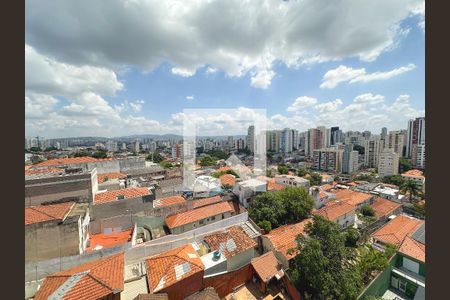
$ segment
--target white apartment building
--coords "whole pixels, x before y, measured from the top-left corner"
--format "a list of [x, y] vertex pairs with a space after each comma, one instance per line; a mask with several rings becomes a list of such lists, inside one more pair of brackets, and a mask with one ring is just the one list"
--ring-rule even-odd
[[386, 149], [382, 151], [381, 151], [379, 155], [378, 169], [378, 173], [380, 177], [390, 176], [392, 175], [396, 175], [398, 174], [399, 164], [399, 157], [398, 153], [396, 153], [391, 149]]
[[378, 165], [379, 155], [382, 148], [381, 142], [383, 141], [378, 138], [371, 138], [370, 140], [366, 140], [364, 144], [365, 149], [364, 158], [364, 165], [367, 167], [372, 168], [376, 168]]
[[287, 186], [298, 187], [303, 186], [301, 187], [309, 188], [309, 180], [306, 179], [298, 176], [287, 175], [283, 174], [284, 175], [276, 175], [275, 178], [275, 182], [282, 185]]

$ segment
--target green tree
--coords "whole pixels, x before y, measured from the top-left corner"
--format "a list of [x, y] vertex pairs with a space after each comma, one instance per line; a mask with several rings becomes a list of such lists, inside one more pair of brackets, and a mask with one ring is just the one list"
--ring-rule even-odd
[[402, 186], [400, 187], [400, 191], [401, 191], [406, 194], [408, 194], [408, 199], [411, 203], [411, 199], [419, 195], [420, 191], [421, 190], [419, 186], [415, 181], [411, 180], [406, 180]]
[[315, 186], [321, 185], [322, 182], [322, 178], [320, 174], [316, 172], [312, 172], [314, 173], [310, 173], [310, 179], [309, 177], [310, 185], [312, 186], [317, 185]]
[[237, 173], [235, 171], [231, 170], [227, 170], [227, 171], [216, 172], [210, 175], [216, 178], [218, 178], [223, 175], [226, 174], [230, 174], [236, 177], [237, 178], [239, 177]]
[[277, 169], [279, 174], [288, 174], [289, 170], [287, 166], [281, 165], [279, 165]]
[[271, 223], [269, 221], [265, 220], [261, 221], [260, 221], [257, 225], [267, 233], [271, 231], [272, 230]]
[[362, 215], [367, 217], [371, 217], [375, 216], [375, 212], [373, 208], [369, 205], [365, 205], [361, 207], [360, 211]]
[[32, 152], [40, 152], [43, 150], [39, 147], [30, 147], [29, 151]]
[[387, 254], [375, 249], [371, 245], [367, 245], [360, 249], [360, 259], [358, 265], [358, 267], [364, 283], [368, 283], [377, 273], [383, 270], [387, 267], [388, 263], [388, 258]]
[[164, 159], [164, 158], [160, 153], [156, 152], [152, 154], [149, 154], [146, 158], [147, 161], [153, 161], [155, 163], [159, 163], [163, 161]]
[[404, 184], [405, 180], [401, 175], [391, 175], [389, 176], [385, 176], [382, 181], [384, 182], [382, 183], [393, 184], [400, 187]]
[[92, 157], [97, 158], [107, 158], [107, 154], [106, 150], [99, 150], [95, 152], [92, 156]]
[[301, 177], [305, 176], [305, 175], [309, 173], [305, 170], [307, 169], [301, 168], [299, 168], [297, 172], [297, 175]]
[[413, 168], [411, 160], [410, 160], [406, 158], [400, 158], [399, 161], [399, 171], [402, 173], [412, 169]]
[[46, 152], [57, 150], [57, 148], [53, 146], [49, 146], [51, 147], [48, 147], [43, 151]]
[[211, 150], [207, 152], [205, 152], [209, 155], [214, 158], [219, 159], [227, 159], [229, 156], [230, 155], [226, 152], [222, 150]]
[[169, 169], [173, 167], [173, 164], [170, 162], [165, 160], [163, 161], [162, 161], [159, 163], [161, 167], [163, 167], [165, 169]]
[[210, 156], [206, 156], [202, 158], [201, 157], [200, 164], [202, 166], [212, 166], [216, 164], [216, 160], [215, 160]]
[[356, 299], [362, 287], [361, 275], [354, 262], [356, 257], [356, 249], [345, 246], [346, 237], [337, 224], [327, 220], [319, 216], [314, 216], [314, 221], [306, 225], [305, 230], [306, 235], [301, 235], [297, 238], [299, 254], [293, 260], [290, 275], [295, 285], [312, 299]]
[[90, 156], [90, 153], [86, 151], [82, 150], [84, 151], [79, 151], [74, 154], [74, 157], [83, 157]]
[[361, 236], [360, 235], [359, 231], [355, 228], [351, 227], [352, 228], [349, 228], [344, 231], [345, 235], [345, 246], [348, 247], [357, 247], [357, 244]]

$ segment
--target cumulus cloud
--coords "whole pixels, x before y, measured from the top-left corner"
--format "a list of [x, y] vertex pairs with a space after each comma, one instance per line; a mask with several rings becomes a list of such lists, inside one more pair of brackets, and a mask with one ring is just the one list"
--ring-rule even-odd
[[356, 96], [353, 101], [355, 103], [371, 104], [369, 105], [371, 105], [380, 103], [384, 101], [384, 96], [380, 95], [379, 94], [375, 95], [371, 93], [366, 93]]
[[341, 65], [335, 69], [330, 70], [326, 72], [322, 80], [321, 88], [333, 88], [341, 83], [346, 82], [352, 83], [361, 82], [368, 82], [378, 80], [385, 80], [413, 70], [416, 66], [413, 64], [409, 64], [389, 71], [381, 72], [367, 73], [365, 68], [355, 69], [342, 65]]
[[188, 95], [190, 96], [186, 96], [186, 100], [191, 101], [195, 99], [193, 95]]
[[318, 112], [327, 112], [336, 111], [343, 103], [341, 99], [336, 99], [336, 100], [319, 104], [314, 107], [320, 111]]
[[296, 112], [300, 110], [301, 109], [313, 106], [314, 105], [317, 103], [317, 99], [312, 97], [304, 96], [303, 96], [296, 98], [296, 99], [287, 109], [287, 111], [292, 112]]
[[134, 66], [150, 71], [164, 63], [170, 63], [174, 74], [187, 77], [194, 75], [197, 69], [206, 66], [225, 72], [228, 76], [240, 76], [258, 70], [251, 78], [251, 85], [260, 88], [268, 88], [274, 75], [271, 67], [276, 60], [290, 67], [306, 63], [314, 63], [353, 57], [368, 61], [374, 60], [382, 53], [391, 49], [404, 31], [400, 25], [401, 21], [416, 13], [423, 0], [387, 0], [358, 2], [346, 0], [331, 4], [324, 0], [290, 1], [266, 0], [262, 2], [257, 0], [243, 1], [173, 0], [167, 1], [145, 0], [123, 1], [91, 1], [83, 0], [74, 2], [60, 1], [26, 1], [26, 42], [41, 52], [65, 62], [78, 66], [94, 66], [111, 69], [121, 66]]

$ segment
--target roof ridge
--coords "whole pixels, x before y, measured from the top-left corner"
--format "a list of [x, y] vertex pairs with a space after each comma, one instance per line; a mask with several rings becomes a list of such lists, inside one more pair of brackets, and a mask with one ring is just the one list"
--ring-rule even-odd
[[101, 280], [90, 274], [90, 272], [86, 274], [88, 276], [94, 280], [95, 281], [104, 286], [108, 289], [112, 291], [114, 291], [114, 289], [113, 288], [109, 286]]
[[58, 217], [49, 214], [40, 210], [36, 209], [34, 208], [36, 207], [27, 207], [35, 211], [45, 215], [52, 218], [56, 219]]

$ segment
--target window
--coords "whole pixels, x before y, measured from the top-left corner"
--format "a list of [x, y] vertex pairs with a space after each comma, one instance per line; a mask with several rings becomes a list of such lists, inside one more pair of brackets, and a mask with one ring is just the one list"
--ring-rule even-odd
[[204, 220], [200, 220], [199, 223], [200, 225], [204, 224]]
[[215, 220], [216, 217], [214, 216], [210, 218], [212, 219], [210, 220]]
[[222, 219], [224, 219], [224, 214], [222, 214]]

